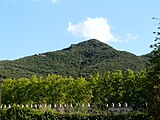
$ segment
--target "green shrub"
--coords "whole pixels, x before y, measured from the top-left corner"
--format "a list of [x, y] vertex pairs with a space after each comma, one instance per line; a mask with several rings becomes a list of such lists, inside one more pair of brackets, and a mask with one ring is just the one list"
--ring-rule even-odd
[[113, 115], [93, 114], [75, 113], [58, 113], [51, 110], [41, 111], [42, 110], [37, 110], [29, 108], [23, 108], [14, 106], [10, 108], [1, 110], [2, 118], [2, 120], [58, 120], [87, 120], [85, 119], [92, 120], [125, 120], [150, 120], [150, 118], [148, 114], [137, 113], [123, 114]]

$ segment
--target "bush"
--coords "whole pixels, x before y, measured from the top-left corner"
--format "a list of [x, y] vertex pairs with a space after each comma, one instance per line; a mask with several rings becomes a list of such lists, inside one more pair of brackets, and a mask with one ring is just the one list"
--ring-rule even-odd
[[43, 111], [39, 110], [37, 110], [29, 108], [23, 108], [14, 106], [10, 108], [1, 110], [2, 118], [2, 120], [58, 120], [87, 120], [85, 119], [92, 120], [125, 120], [150, 120], [150, 118], [148, 114], [137, 113], [123, 114], [114, 115], [92, 114], [74, 113], [58, 113], [54, 111], [50, 110]]

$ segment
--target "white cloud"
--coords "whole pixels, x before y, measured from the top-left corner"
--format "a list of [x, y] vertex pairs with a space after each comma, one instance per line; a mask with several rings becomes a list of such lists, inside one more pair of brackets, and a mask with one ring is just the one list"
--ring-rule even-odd
[[141, 37], [140, 36], [136, 34], [130, 33], [126, 33], [126, 34], [119, 36], [121, 35], [117, 35], [115, 36], [118, 41], [118, 42], [129, 43], [130, 41], [137, 40]]
[[88, 18], [84, 21], [77, 24], [72, 24], [70, 21], [68, 24], [68, 29], [67, 27], [68, 32], [72, 33], [74, 35], [82, 37], [86, 39], [97, 39], [103, 42], [107, 42], [111, 41], [116, 42], [117, 40], [110, 31], [110, 27], [111, 28], [109, 24], [108, 23], [107, 19], [105, 18], [99, 17], [101, 18], [95, 17], [97, 18]]
[[129, 33], [126, 34], [126, 39], [129, 40], [136, 40], [138, 37], [138, 35]]

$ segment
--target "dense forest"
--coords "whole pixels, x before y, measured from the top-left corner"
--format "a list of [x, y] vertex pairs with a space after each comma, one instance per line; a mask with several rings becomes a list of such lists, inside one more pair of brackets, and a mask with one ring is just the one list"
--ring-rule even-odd
[[108, 72], [101, 76], [98, 74], [91, 76], [87, 79], [83, 77], [74, 78], [72, 77], [64, 77], [57, 75], [52, 74], [45, 77], [38, 77], [34, 76], [29, 79], [28, 78], [12, 79], [6, 79], [3, 84], [2, 103], [7, 105], [8, 104], [44, 104], [51, 103], [49, 104], [60, 103], [62, 104], [67, 103], [65, 104], [73, 103], [71, 104], [80, 103], [96, 103], [100, 104], [115, 103], [125, 103], [125, 102], [136, 105], [140, 105], [145, 103], [146, 102], [145, 90], [147, 86], [146, 85], [147, 80], [146, 75], [146, 71], [142, 71], [138, 73], [134, 73], [134, 72], [128, 69], [126, 73], [124, 74], [119, 70], [115, 72]]
[[154, 49], [150, 54], [139, 56], [126, 52], [116, 50], [108, 45], [94, 39], [77, 44], [72, 45], [68, 48], [59, 51], [49, 52], [27, 57], [12, 61], [0, 61], [0, 76], [5, 78], [2, 87], [2, 105], [27, 104], [55, 104], [53, 103], [62, 104], [79, 104], [83, 103], [98, 104], [103, 105], [111, 103], [127, 103], [133, 106], [133, 107], [140, 106], [147, 103], [147, 108], [149, 115], [158, 120], [160, 118], [159, 111], [160, 99], [159, 70], [159, 52], [160, 50], [159, 43], [152, 46]]
[[128, 52], [123, 51], [119, 51], [106, 44], [99, 41], [95, 39], [90, 39], [92, 40], [85, 41], [78, 44], [73, 44], [68, 48], [61, 50], [50, 52], [38, 54], [31, 56], [26, 57], [11, 61], [0, 61], [0, 75], [4, 77], [15, 78], [20, 78], [22, 77], [29, 78], [34, 75], [39, 76], [45, 76], [49, 74], [54, 74], [66, 76], [71, 76], [75, 78], [81, 76], [85, 77], [89, 77], [91, 75], [98, 73], [98, 72], [103, 74], [109, 71], [113, 72], [118, 70], [122, 70], [124, 72], [128, 69], [130, 69], [136, 73], [143, 69], [145, 69], [146, 65], [147, 62], [148, 64], [148, 55], [138, 56], [135, 55]]
[[[5, 120], [11, 119], [18, 120], [16, 119], [31, 120], [35, 119], [40, 120], [52, 120], [56, 119], [63, 120], [82, 120], [91, 119], [120, 120], [136, 120], [134, 119], [142, 120], [144, 119], [149, 120], [151, 116], [147, 113], [133, 112], [126, 114], [110, 114], [107, 105], [118, 104], [122, 104], [122, 105], [126, 103], [131, 106], [135, 109], [146, 106], [146, 103], [148, 103], [147, 94], [146, 90], [149, 84], [147, 81], [147, 72], [144, 70], [138, 73], [135, 73], [129, 69], [124, 73], [120, 70], [113, 72], [106, 72], [103, 76], [98, 74], [92, 75], [88, 78], [80, 77], [75, 78], [71, 77], [65, 77], [58, 75], [50, 74], [45, 77], [39, 77], [33, 76], [30, 78], [26, 78], [14, 79], [8, 78], [4, 80], [2, 88], [2, 106], [7, 105], [12, 107], [2, 110], [2, 118]], [[59, 108], [63, 111], [56, 112], [57, 108], [53, 107], [55, 105], [68, 105], [64, 108], [65, 112], [64, 113], [63, 108]], [[30, 106], [35, 104], [43, 106], [37, 109], [28, 107], [26, 105]], [[53, 108], [45, 107], [43, 105], [51, 105]], [[72, 104], [75, 107], [73, 107], [67, 106]], [[92, 105], [88, 108], [88, 104]], [[25, 105], [25, 108], [20, 106]]]

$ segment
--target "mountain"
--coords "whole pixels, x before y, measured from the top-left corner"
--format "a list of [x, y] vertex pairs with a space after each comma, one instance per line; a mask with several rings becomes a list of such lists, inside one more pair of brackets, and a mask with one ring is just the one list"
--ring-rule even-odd
[[137, 56], [131, 53], [124, 51], [119, 51], [106, 44], [99, 41], [95, 39], [90, 39], [92, 40], [85, 41], [78, 44], [73, 44], [69, 47], [61, 50], [50, 52], [38, 54], [31, 56], [26, 57], [11, 61], [0, 61], [0, 75], [5, 77], [16, 78], [25, 77], [29, 77], [33, 75], [43, 75], [52, 74], [52, 73], [61, 75], [66, 76], [71, 76], [75, 77], [80, 76], [88, 76], [92, 74], [98, 73], [104, 73], [108, 71], [113, 71], [120, 70], [125, 71], [126, 69], [130, 69], [134, 71], [135, 72], [139, 71], [142, 69], [144, 69], [147, 62], [147, 57]]

